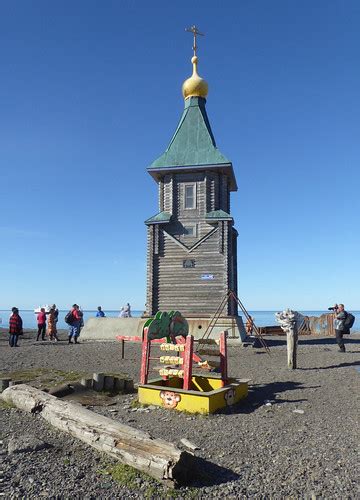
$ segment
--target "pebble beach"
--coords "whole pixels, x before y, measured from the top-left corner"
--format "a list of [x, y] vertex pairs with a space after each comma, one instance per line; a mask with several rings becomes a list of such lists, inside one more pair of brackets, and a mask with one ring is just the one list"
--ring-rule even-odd
[[[88, 404], [89, 409], [150, 433], [153, 437], [166, 439], [183, 449], [180, 439], [184, 437], [199, 447], [194, 453], [201, 459], [201, 470], [190, 485], [169, 491], [148, 476], [131, 472], [119, 480], [112, 473], [113, 461], [77, 440], [52, 428], [39, 417], [2, 404], [0, 410], [1, 455], [4, 480], [1, 485], [6, 498], [190, 498], [359, 498], [359, 487], [360, 337], [358, 333], [346, 337], [347, 353], [339, 353], [334, 339], [308, 336], [299, 339], [298, 370], [289, 370], [286, 365], [286, 346], [284, 337], [272, 337], [267, 339], [271, 352], [270, 356], [261, 348], [229, 347], [229, 372], [231, 376], [251, 379], [249, 397], [239, 404], [211, 416], [191, 415], [156, 407], [144, 408], [136, 405], [136, 393], [116, 395], [110, 405]], [[68, 346], [65, 332], [61, 332], [59, 343], [35, 342], [35, 332], [26, 331], [18, 348], [9, 348], [5, 331], [0, 332], [0, 359], [1, 375], [16, 378], [40, 370], [89, 373], [98, 372], [122, 372], [138, 382], [140, 367], [140, 345], [126, 343], [125, 359], [121, 360], [120, 344], [111, 342], [87, 342]], [[16, 453], [16, 440], [20, 435], [45, 445]]]

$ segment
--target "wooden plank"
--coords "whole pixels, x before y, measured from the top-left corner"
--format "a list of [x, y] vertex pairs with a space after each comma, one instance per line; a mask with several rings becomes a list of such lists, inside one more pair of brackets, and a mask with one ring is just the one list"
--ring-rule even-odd
[[144, 338], [142, 344], [141, 366], [140, 381], [141, 384], [146, 384], [148, 379], [149, 363], [150, 347], [150, 343], [147, 337], [148, 329], [146, 326], [144, 329]]
[[222, 386], [223, 386], [227, 385], [228, 381], [227, 359], [227, 331], [225, 331], [220, 333], [220, 366], [222, 382]]
[[184, 374], [183, 389], [185, 390], [189, 390], [191, 389], [192, 377], [192, 373], [193, 351], [193, 344], [194, 340], [192, 335], [188, 335], [186, 339], [186, 348], [184, 356]]
[[220, 350], [218, 349], [203, 349], [201, 348], [197, 350], [198, 354], [202, 356], [202, 355], [209, 356], [220, 356]]
[[198, 339], [200, 340], [194, 340], [200, 345], [218, 345], [216, 339]]

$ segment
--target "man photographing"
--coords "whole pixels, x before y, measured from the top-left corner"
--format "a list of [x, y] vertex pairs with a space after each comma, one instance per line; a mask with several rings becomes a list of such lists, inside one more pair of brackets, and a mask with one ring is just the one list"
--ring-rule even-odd
[[336, 340], [339, 346], [339, 350], [342, 352], [345, 352], [345, 347], [343, 337], [344, 334], [350, 334], [350, 329], [346, 324], [346, 320], [349, 314], [345, 311], [344, 304], [336, 304], [334, 308], [330, 308], [334, 311], [335, 318], [334, 316], [334, 324], [335, 328]]

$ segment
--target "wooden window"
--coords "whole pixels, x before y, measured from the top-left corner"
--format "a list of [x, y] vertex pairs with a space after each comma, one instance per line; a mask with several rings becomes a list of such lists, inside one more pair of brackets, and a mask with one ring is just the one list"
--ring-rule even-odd
[[184, 228], [184, 236], [195, 237], [197, 236], [197, 228], [196, 224], [187, 224], [183, 226]]
[[195, 209], [196, 207], [196, 185], [197, 184], [194, 183], [190, 184], [185, 184], [184, 187], [184, 208], [187, 209]]

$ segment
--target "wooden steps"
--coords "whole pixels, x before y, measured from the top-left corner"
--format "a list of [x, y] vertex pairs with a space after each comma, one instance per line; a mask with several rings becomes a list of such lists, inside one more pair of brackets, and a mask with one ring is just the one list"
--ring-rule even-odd
[[220, 355], [220, 350], [218, 349], [201, 349], [201, 347], [198, 351], [198, 353], [201, 357], [202, 355], [209, 356], [215, 356], [219, 357]]

